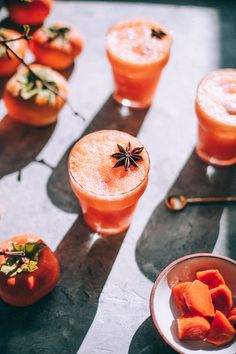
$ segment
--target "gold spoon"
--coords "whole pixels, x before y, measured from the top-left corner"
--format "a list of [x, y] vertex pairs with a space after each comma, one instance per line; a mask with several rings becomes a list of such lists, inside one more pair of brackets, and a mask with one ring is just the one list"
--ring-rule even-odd
[[194, 197], [187, 198], [183, 195], [171, 195], [166, 198], [165, 203], [167, 207], [168, 208], [172, 210], [177, 211], [183, 210], [186, 206], [187, 204], [204, 203], [210, 203], [229, 202], [236, 202], [236, 197], [198, 197], [194, 198]]

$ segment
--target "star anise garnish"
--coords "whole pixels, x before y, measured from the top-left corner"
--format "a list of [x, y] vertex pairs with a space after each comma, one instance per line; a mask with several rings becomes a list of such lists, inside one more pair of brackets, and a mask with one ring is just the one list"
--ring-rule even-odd
[[163, 39], [161, 38], [167, 35], [164, 31], [163, 31], [160, 29], [156, 30], [152, 28], [151, 29], [151, 37], [155, 37], [159, 39]]
[[123, 166], [125, 167], [125, 171], [128, 171], [131, 165], [137, 168], [139, 167], [136, 161], [141, 161], [144, 159], [140, 155], [144, 148], [145, 147], [137, 147], [131, 150], [131, 144], [129, 141], [128, 144], [125, 148], [119, 144], [117, 144], [119, 151], [118, 153], [115, 153], [111, 155], [114, 158], [118, 160], [116, 164], [112, 167], [114, 168], [118, 167]]

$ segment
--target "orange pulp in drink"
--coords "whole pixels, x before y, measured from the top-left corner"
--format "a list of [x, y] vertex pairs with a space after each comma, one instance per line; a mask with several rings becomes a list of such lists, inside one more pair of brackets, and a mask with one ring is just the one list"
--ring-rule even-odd
[[197, 91], [197, 95], [195, 107], [198, 118], [198, 142], [196, 150], [199, 157], [208, 163], [220, 166], [224, 166], [231, 165], [236, 163], [236, 69], [220, 69], [210, 73], [201, 81]]
[[141, 154], [143, 160], [138, 162], [138, 168], [133, 166], [126, 172], [124, 166], [113, 168], [117, 160], [110, 155], [119, 152], [117, 144], [126, 147], [130, 141], [132, 149], [138, 147], [143, 146], [136, 138], [124, 132], [113, 130], [102, 130], [87, 135], [78, 141], [71, 150], [68, 163], [69, 175], [70, 182], [72, 189], [79, 200], [86, 223], [95, 231], [106, 235], [119, 233], [127, 229], [131, 223], [131, 219], [137, 205], [138, 200], [144, 192], [148, 183], [149, 161], [148, 153], [144, 148]]
[[[142, 20], [132, 21], [112, 26], [107, 34], [107, 55], [112, 67], [113, 74], [115, 85], [115, 90], [113, 94], [114, 99], [126, 106], [137, 108], [144, 108], [150, 106], [156, 88], [160, 78], [161, 72], [167, 63], [169, 58], [172, 39], [166, 28], [153, 22]], [[153, 30], [161, 35], [153, 36]]]

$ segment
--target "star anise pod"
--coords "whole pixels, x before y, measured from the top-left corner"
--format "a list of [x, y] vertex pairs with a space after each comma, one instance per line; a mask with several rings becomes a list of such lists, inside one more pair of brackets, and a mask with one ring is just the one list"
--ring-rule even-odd
[[164, 31], [163, 31], [160, 29], [156, 30], [152, 28], [151, 29], [151, 37], [155, 37], [159, 39], [163, 39], [161, 38], [167, 35]]
[[129, 142], [127, 146], [125, 148], [119, 144], [117, 144], [118, 150], [119, 148], [119, 152], [111, 155], [114, 158], [118, 160], [116, 164], [112, 167], [114, 168], [118, 167], [123, 166], [125, 167], [125, 171], [128, 171], [131, 165], [137, 168], [139, 167], [136, 161], [141, 161], [144, 159], [140, 155], [144, 148], [145, 147], [137, 147], [131, 150], [131, 143]]

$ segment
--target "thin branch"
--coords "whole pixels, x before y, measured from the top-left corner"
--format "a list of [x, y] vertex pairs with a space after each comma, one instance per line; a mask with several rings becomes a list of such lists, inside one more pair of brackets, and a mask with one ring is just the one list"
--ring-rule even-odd
[[[58, 90], [48, 83], [41, 79], [41, 77], [34, 72], [30, 67], [24, 60], [24, 59], [17, 54], [8, 44], [9, 41], [14, 41], [12, 40], [8, 40], [4, 38], [3, 40], [0, 40], [0, 45], [3, 45], [6, 49], [7, 54], [9, 52], [13, 54], [28, 70], [31, 74], [43, 84], [43, 86], [60, 98], [68, 105], [74, 115], [80, 117], [85, 122], [86, 118], [74, 109], [72, 105], [66, 97], [60, 93], [59, 92]], [[22, 37], [19, 37], [13, 40], [18, 40], [24, 38], [28, 40], [30, 39], [30, 38], [26, 32]], [[3, 38], [2, 34], [0, 32], [0, 36]]]
[[[30, 40], [32, 38], [28, 36], [26, 36], [25, 34], [21, 36], [16, 38], [6, 39], [0, 40], [0, 44], [4, 45], [5, 44], [10, 42], [14, 42], [22, 39]], [[1, 38], [2, 36], [2, 34], [0, 34]]]
[[0, 253], [0, 255], [8, 256], [21, 257], [25, 257], [25, 252], [23, 251], [10, 251], [2, 250], [1, 248]]

